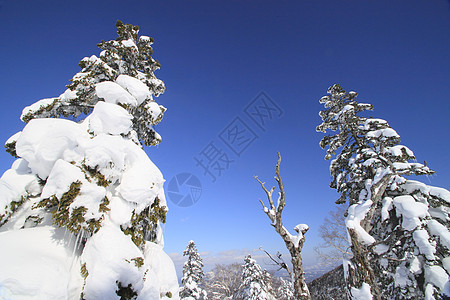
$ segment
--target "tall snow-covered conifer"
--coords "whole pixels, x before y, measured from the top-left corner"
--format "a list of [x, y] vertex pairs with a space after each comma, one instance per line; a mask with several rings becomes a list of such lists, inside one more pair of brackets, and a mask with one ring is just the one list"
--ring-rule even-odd
[[[165, 84], [152, 73], [161, 66], [152, 57], [152, 38], [138, 35], [139, 27], [117, 21], [118, 39], [98, 44], [103, 51], [97, 56], [82, 59], [80, 63], [81, 71], [74, 76], [64, 93], [58, 97], [41, 100], [24, 109], [21, 119], [27, 123], [23, 131], [16, 134], [6, 142], [7, 151], [18, 158], [10, 170], [6, 171], [0, 181], [0, 288], [2, 293], [15, 297], [31, 295], [44, 299], [95, 299], [178, 299], [177, 279], [172, 261], [163, 251], [163, 239], [160, 224], [165, 222], [167, 210], [163, 186], [164, 180], [161, 173], [144, 152], [141, 144], [156, 145], [162, 140], [152, 127], [161, 121], [165, 109], [152, 99], [164, 92]], [[67, 117], [76, 118], [78, 122], [70, 121]], [[35, 261], [36, 255], [42, 259]]]
[[346, 226], [350, 237], [353, 256], [345, 266], [346, 270], [350, 296], [355, 299], [359, 297], [378, 299], [441, 299], [444, 293], [450, 293], [449, 275], [450, 271], [450, 234], [449, 230], [450, 192], [444, 189], [430, 186], [405, 178], [406, 175], [427, 175], [435, 173], [424, 164], [416, 163], [414, 153], [405, 146], [399, 144], [401, 136], [384, 120], [360, 116], [359, 113], [373, 109], [372, 105], [356, 102], [357, 92], [345, 92], [339, 85], [334, 85], [329, 88], [327, 96], [322, 97], [320, 101], [326, 108], [320, 112], [323, 123], [317, 127], [317, 131], [326, 132], [330, 130], [336, 133], [325, 136], [320, 143], [321, 148], [326, 148], [326, 160], [336, 156], [331, 162], [330, 169], [333, 180], [330, 185], [340, 193], [337, 203], [348, 203]]
[[251, 258], [251, 255], [249, 255], [245, 258], [244, 262], [242, 274], [242, 282], [241, 291], [243, 299], [250, 300], [264, 300], [273, 299], [273, 296], [269, 292], [269, 287], [267, 281], [267, 275], [265, 275], [261, 268], [254, 259]]
[[207, 295], [206, 291], [201, 288], [202, 280], [204, 276], [203, 269], [203, 263], [201, 258], [197, 251], [195, 243], [191, 240], [188, 244], [186, 249], [184, 250], [183, 255], [187, 256], [187, 260], [184, 265], [183, 269], [183, 273], [182, 282], [183, 286], [180, 290], [180, 299], [190, 299], [194, 300], [203, 299], [207, 299]]

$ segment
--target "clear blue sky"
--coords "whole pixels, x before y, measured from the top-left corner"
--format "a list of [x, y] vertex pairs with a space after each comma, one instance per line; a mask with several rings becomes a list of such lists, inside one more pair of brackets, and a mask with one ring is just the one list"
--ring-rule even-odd
[[[157, 130], [164, 138], [160, 146], [147, 149], [149, 156], [161, 170], [168, 181], [178, 173], [187, 172], [196, 175], [202, 183], [202, 196], [194, 206], [183, 208], [168, 203], [170, 209], [165, 230], [166, 251], [181, 253], [191, 239], [196, 241], [199, 251], [210, 252], [208, 261], [212, 262], [262, 246], [273, 252], [285, 249], [281, 240], [274, 232], [257, 199], [265, 196], [252, 175], [257, 175], [270, 186], [275, 183], [273, 179], [277, 151], [281, 151], [283, 159], [281, 170], [287, 194], [284, 218], [287, 228], [292, 229], [298, 222], [310, 225], [304, 252], [308, 260], [312, 257], [313, 247], [319, 243], [318, 229], [338, 195], [328, 187], [330, 178], [328, 165], [318, 144], [323, 135], [315, 132], [315, 127], [321, 122], [318, 113], [322, 108], [318, 101], [332, 83], [340, 83], [345, 89], [359, 92], [359, 99], [374, 104], [373, 116], [386, 119], [402, 138], [402, 143], [411, 148], [419, 161], [425, 160], [437, 173], [434, 177], [417, 179], [433, 185], [450, 188], [449, 132], [450, 128], [450, 3], [444, 0], [400, 1], [195, 1], [46, 1], [0, 0], [0, 102], [1, 142], [22, 129], [24, 124], [19, 120], [22, 108], [42, 98], [57, 96], [64, 91], [69, 79], [79, 70], [78, 63], [84, 56], [99, 55], [98, 41], [115, 39], [115, 23], [117, 19], [140, 26], [142, 34], [155, 38], [154, 56], [163, 66], [155, 75], [166, 83], [168, 91], [156, 100], [169, 109]], [[211, 141], [233, 161], [213, 183], [193, 161]], [[254, 139], [238, 157], [219, 139], [223, 130], [232, 128], [236, 116], [252, 130]], [[245, 113], [245, 109], [262, 90], [283, 110], [260, 128]], [[1, 172], [8, 169], [13, 160], [5, 151], [0, 157]]]

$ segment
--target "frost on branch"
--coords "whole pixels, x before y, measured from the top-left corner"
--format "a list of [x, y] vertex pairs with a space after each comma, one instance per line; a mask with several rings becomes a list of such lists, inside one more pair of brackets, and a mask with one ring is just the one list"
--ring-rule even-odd
[[449, 230], [450, 193], [444, 189], [429, 186], [419, 182], [407, 179], [404, 175], [429, 175], [435, 173], [424, 164], [418, 163], [412, 151], [407, 147], [400, 144], [400, 135], [384, 120], [360, 116], [359, 113], [373, 109], [373, 105], [357, 103], [357, 93], [344, 91], [339, 85], [333, 85], [328, 90], [328, 95], [321, 98], [320, 103], [324, 104], [325, 110], [320, 112], [323, 122], [317, 128], [317, 132], [333, 131], [321, 140], [320, 146], [326, 150], [325, 160], [334, 157], [330, 164], [330, 172], [333, 179], [329, 185], [340, 193], [338, 204], [348, 203], [346, 225], [349, 235], [353, 256], [346, 265], [349, 294], [355, 299], [360, 295], [369, 295], [375, 299], [440, 299], [445, 292], [450, 272], [443, 264], [450, 255], [450, 250], [448, 242]]
[[[178, 284], [173, 263], [163, 250], [164, 244], [161, 225], [166, 221], [167, 208], [163, 187], [164, 177], [142, 148], [140, 141], [147, 145], [159, 143], [160, 137], [151, 127], [160, 122], [165, 109], [152, 99], [164, 91], [164, 84], [152, 74], [160, 65], [151, 58], [151, 38], [138, 36], [138, 27], [119, 22], [117, 24], [118, 37], [115, 41], [103, 42], [98, 46], [104, 50], [99, 57], [84, 58], [80, 64], [83, 70], [74, 77], [66, 92], [59, 97], [41, 100], [23, 110], [22, 119], [27, 122], [23, 131], [10, 138], [6, 144], [7, 151], [17, 157], [11, 169], [6, 171], [0, 181], [0, 289], [13, 298], [32, 296], [44, 299], [178, 299]], [[27, 262], [35, 256], [44, 257], [48, 265], [38, 262], [31, 266]], [[77, 122], [59, 116], [83, 117]], [[24, 246], [23, 237], [29, 238]]]

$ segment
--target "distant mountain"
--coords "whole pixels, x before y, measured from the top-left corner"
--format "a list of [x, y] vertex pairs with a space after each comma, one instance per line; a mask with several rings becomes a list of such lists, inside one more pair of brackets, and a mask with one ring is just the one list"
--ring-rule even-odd
[[343, 267], [342, 264], [334, 269], [325, 274], [320, 277], [315, 279], [308, 283], [308, 287], [311, 295], [312, 300], [340, 300], [347, 299]]

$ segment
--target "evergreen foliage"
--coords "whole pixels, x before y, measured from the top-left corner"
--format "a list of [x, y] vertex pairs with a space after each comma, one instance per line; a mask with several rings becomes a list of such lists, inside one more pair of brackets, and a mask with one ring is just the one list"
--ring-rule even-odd
[[329, 88], [328, 95], [321, 98], [320, 103], [324, 104], [325, 110], [320, 112], [323, 122], [317, 127], [317, 131], [326, 132], [330, 130], [334, 133], [326, 136], [319, 143], [322, 148], [327, 148], [325, 159], [335, 157], [330, 163], [330, 172], [333, 179], [330, 186], [340, 193], [338, 204], [348, 203], [346, 226], [350, 237], [353, 256], [346, 266], [350, 297], [360, 293], [366, 285], [370, 286], [370, 293], [374, 299], [441, 299], [450, 271], [445, 263], [450, 255], [449, 223], [450, 193], [445, 189], [433, 187], [405, 178], [406, 175], [429, 175], [435, 173], [424, 164], [416, 162], [413, 152], [405, 146], [399, 144], [400, 137], [385, 120], [362, 117], [360, 113], [374, 109], [372, 105], [357, 102], [357, 92], [347, 92], [336, 84]]
[[[158, 144], [161, 140], [160, 136], [155, 132], [152, 126], [160, 122], [166, 109], [160, 105], [156, 110], [152, 95], [157, 97], [165, 91], [165, 86], [163, 82], [155, 77], [154, 72], [160, 68], [160, 64], [152, 57], [153, 51], [152, 47], [153, 39], [147, 36], [138, 36], [139, 27], [117, 21], [116, 25], [118, 37], [114, 40], [101, 42], [97, 45], [102, 51], [99, 58], [95, 55], [81, 59], [79, 66], [83, 69], [73, 77], [67, 91], [58, 97], [49, 99], [44, 99], [25, 110], [21, 118], [26, 122], [36, 118], [58, 117], [62, 116], [67, 117], [71, 116], [75, 118], [87, 115], [91, 112], [97, 102], [104, 100], [97, 93], [98, 84], [105, 82], [114, 82], [123, 74], [137, 79], [148, 87], [150, 94], [137, 99], [138, 103], [130, 103], [128, 99], [120, 99], [119, 104], [127, 110], [133, 117], [133, 126], [136, 136], [132, 136], [135, 142], [142, 141], [146, 146]], [[129, 87], [128, 91], [133, 94], [133, 90]], [[7, 151], [15, 155], [11, 149]]]
[[205, 290], [201, 286], [204, 275], [203, 270], [203, 263], [201, 258], [197, 251], [194, 241], [190, 241], [187, 246], [183, 253], [183, 256], [187, 256], [187, 260], [184, 265], [183, 270], [183, 276], [181, 281], [183, 285], [180, 290], [180, 298], [185, 299], [196, 300], [201, 299], [203, 300], [208, 298]]
[[[120, 296], [122, 300], [145, 296], [158, 288], [156, 271], [152, 270], [152, 255], [159, 255], [170, 267], [172, 263], [161, 249], [163, 245], [161, 223], [165, 223], [167, 210], [163, 187], [164, 180], [162, 175], [143, 150], [142, 145], [157, 145], [162, 138], [152, 128], [161, 121], [165, 108], [157, 104], [152, 98], [164, 92], [165, 84], [152, 73], [161, 67], [152, 57], [152, 38], [138, 35], [139, 27], [117, 21], [118, 39], [97, 44], [102, 51], [99, 57], [93, 56], [82, 59], [80, 63], [81, 71], [74, 76], [64, 93], [58, 97], [41, 100], [23, 110], [21, 119], [27, 123], [23, 131], [10, 138], [6, 143], [7, 152], [18, 158], [11, 169], [6, 171], [0, 182], [0, 224], [3, 230], [42, 226], [43, 230], [57, 228], [67, 229], [74, 237], [66, 244], [76, 243], [73, 252], [81, 266], [81, 276], [84, 281], [80, 298], [94, 299]], [[161, 280], [161, 297], [178, 292], [178, 287], [169, 289]], [[154, 279], [145, 278], [150, 270]], [[72, 122], [69, 117], [78, 119]]]
[[267, 274], [265, 274], [255, 260], [251, 258], [251, 255], [249, 255], [245, 258], [244, 262], [242, 274], [242, 280], [241, 291], [243, 299], [254, 300], [261, 300], [272, 299], [272, 295], [270, 295], [269, 290], [269, 285], [267, 281]]
[[295, 299], [293, 285], [291, 280], [284, 279], [280, 277], [279, 279], [280, 283], [279, 287], [276, 291], [276, 299], [279, 300], [293, 300]]

